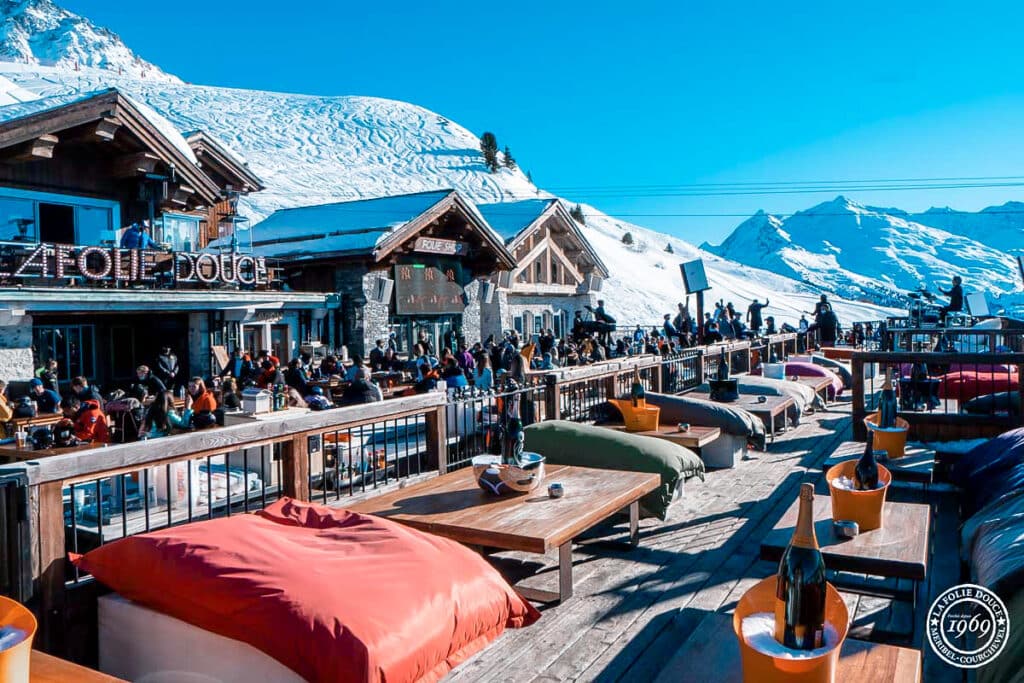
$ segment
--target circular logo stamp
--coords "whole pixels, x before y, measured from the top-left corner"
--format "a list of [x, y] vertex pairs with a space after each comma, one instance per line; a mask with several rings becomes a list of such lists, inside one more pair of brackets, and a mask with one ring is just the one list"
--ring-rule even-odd
[[927, 616], [927, 639], [932, 649], [941, 659], [958, 668], [977, 668], [996, 658], [1006, 645], [1010, 628], [1009, 619], [1005, 605], [997, 595], [985, 587], [973, 584], [960, 584], [945, 591], [932, 603]]

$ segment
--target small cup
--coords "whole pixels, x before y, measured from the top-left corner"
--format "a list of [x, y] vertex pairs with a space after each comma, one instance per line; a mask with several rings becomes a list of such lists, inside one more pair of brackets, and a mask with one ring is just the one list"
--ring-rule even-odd
[[551, 483], [548, 487], [548, 491], [549, 497], [554, 498], [559, 498], [563, 497], [564, 493], [564, 489], [561, 483]]
[[15, 433], [16, 443], [17, 448], [22, 449], [26, 447], [27, 443], [28, 433], [22, 430], [20, 430]]
[[690, 429], [690, 424], [688, 423], [682, 422], [677, 425], [678, 432], [683, 433], [687, 433]]

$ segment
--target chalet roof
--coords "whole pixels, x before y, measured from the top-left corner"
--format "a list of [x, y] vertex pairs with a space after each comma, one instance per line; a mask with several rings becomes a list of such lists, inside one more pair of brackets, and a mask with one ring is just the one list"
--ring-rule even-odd
[[170, 122], [147, 105], [132, 99], [114, 87], [87, 93], [78, 93], [42, 98], [0, 106], [0, 150], [27, 142], [44, 135], [55, 135], [59, 141], [60, 132], [99, 120], [114, 120], [117, 126], [124, 126], [166, 165], [174, 168], [205, 203], [214, 204], [219, 197], [220, 191], [215, 182], [199, 169], [197, 158], [184, 138]]
[[481, 213], [493, 229], [504, 239], [507, 245], [513, 240], [524, 230], [531, 225], [557, 200], [552, 198], [476, 205]]
[[504, 240], [511, 251], [528, 234], [529, 229], [550, 216], [557, 214], [562, 217], [564, 223], [603, 277], [609, 277], [609, 270], [558, 198], [538, 199], [477, 205], [480, 212]]
[[265, 189], [261, 179], [250, 170], [246, 161], [236, 152], [203, 130], [196, 130], [185, 133], [184, 137], [190, 148], [200, 160], [202, 166], [219, 174], [231, 183], [234, 189], [244, 192], [253, 192]]
[[410, 229], [455, 205], [461, 209], [498, 254], [499, 262], [510, 268], [515, 263], [501, 240], [490, 227], [474, 205], [466, 200], [455, 190], [446, 189], [425, 192], [278, 210], [265, 220], [253, 226], [254, 253], [265, 256], [303, 258], [322, 258], [326, 256], [373, 255], [379, 259], [411, 234]]

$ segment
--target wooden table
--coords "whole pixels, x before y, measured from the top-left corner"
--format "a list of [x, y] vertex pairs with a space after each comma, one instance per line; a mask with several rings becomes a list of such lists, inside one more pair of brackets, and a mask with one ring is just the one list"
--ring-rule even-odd
[[769, 434], [770, 439], [773, 443], [776, 430], [776, 419], [781, 415], [783, 425], [781, 430], [785, 432], [787, 420], [786, 411], [795, 404], [794, 399], [783, 396], [764, 396], [764, 401], [759, 403], [757, 396], [741, 395], [739, 401], [727, 405], [743, 408], [762, 419]]
[[798, 377], [797, 382], [809, 387], [822, 398], [824, 405], [828, 405], [829, 400], [828, 395], [828, 391], [832, 384], [832, 378], [826, 377]]
[[7, 423], [11, 436], [20, 429], [26, 429], [45, 426], [51, 426], [55, 424], [64, 417], [62, 413], [48, 413], [30, 417], [13, 418]]
[[[933, 480], [936, 455], [934, 450], [907, 445], [904, 457], [896, 459], [878, 459], [890, 471], [895, 481], [903, 481], [916, 483], [931, 484]], [[829, 458], [824, 461], [822, 470], [826, 471], [831, 467], [847, 460], [858, 459], [864, 451], [865, 443], [855, 441], [848, 441], [840, 444]]]
[[629, 432], [624, 425], [600, 425], [613, 430], [670, 441], [689, 448], [699, 449], [713, 442], [721, 436], [721, 428], [715, 427], [691, 426], [687, 432], [679, 432], [676, 424], [670, 425], [660, 425], [658, 430]]
[[67, 683], [73, 681], [77, 683], [127, 683], [122, 679], [113, 677], [108, 675], [52, 656], [37, 650], [32, 650], [30, 664], [30, 683]]
[[34, 450], [31, 447], [19, 448], [14, 444], [6, 446], [0, 446], [0, 462], [23, 461], [32, 460], [59, 455], [64, 455], [81, 451], [104, 447], [103, 444], [95, 443], [86, 443], [75, 446], [60, 448], [53, 448]]
[[[816, 495], [814, 502], [815, 532], [828, 569], [888, 577], [905, 578], [917, 581], [925, 579], [928, 561], [928, 547], [931, 506], [920, 504], [885, 502], [882, 528], [862, 533], [852, 539], [840, 538], [833, 532], [831, 502], [829, 495]], [[761, 559], [778, 562], [790, 540], [795, 526], [799, 501], [795, 499], [787, 512], [762, 541], [760, 551]]]
[[[657, 679], [658, 683], [681, 680], [712, 681], [719, 683], [739, 683], [743, 678], [738, 640], [733, 628], [731, 614], [713, 613], [704, 618], [690, 637], [669, 661]], [[914, 649], [874, 643], [847, 638], [841, 648], [834, 680], [838, 683], [861, 681], [876, 683], [919, 683], [921, 679], [921, 652]]]
[[[545, 480], [533, 493], [495, 497], [487, 494], [477, 485], [471, 468], [460, 469], [362, 502], [348, 508], [354, 512], [379, 515], [424, 531], [475, 546], [543, 554], [557, 547], [559, 558], [559, 591], [546, 591], [524, 587], [516, 588], [524, 597], [540, 602], [562, 602], [570, 598], [573, 592], [571, 551], [574, 538], [628, 506], [630, 519], [630, 545], [638, 544], [639, 499], [662, 485], [658, 474], [553, 465], [547, 468]], [[561, 482], [565, 491], [564, 498], [549, 499], [546, 489], [549, 482]]]

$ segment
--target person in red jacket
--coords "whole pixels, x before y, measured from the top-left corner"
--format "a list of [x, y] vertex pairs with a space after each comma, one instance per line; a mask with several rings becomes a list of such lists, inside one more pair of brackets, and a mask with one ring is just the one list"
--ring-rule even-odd
[[75, 435], [80, 441], [87, 442], [109, 443], [110, 439], [106, 416], [100, 408], [98, 401], [91, 399], [83, 401], [74, 396], [61, 400], [61, 407], [65, 416], [73, 420]]

